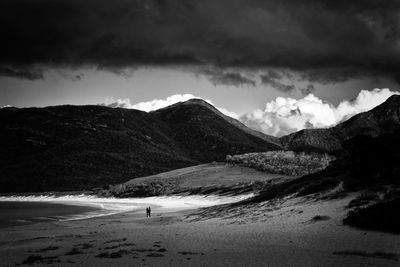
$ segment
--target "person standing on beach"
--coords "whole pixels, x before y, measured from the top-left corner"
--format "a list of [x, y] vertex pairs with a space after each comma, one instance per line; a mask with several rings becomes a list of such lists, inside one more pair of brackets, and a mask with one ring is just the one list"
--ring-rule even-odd
[[152, 208], [148, 207], [148, 216], [151, 217], [151, 209]]
[[146, 210], [146, 217], [149, 217], [150, 212], [149, 211], [149, 207], [147, 207]]

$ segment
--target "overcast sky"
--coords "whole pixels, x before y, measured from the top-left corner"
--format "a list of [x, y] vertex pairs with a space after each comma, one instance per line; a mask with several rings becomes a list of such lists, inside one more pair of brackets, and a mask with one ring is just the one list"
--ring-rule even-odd
[[[400, 1], [396, 0], [246, 0], [204, 0], [198, 1], [176, 0], [1, 0], [0, 5], [0, 106], [11, 105], [20, 107], [77, 104], [119, 103], [126, 107], [156, 107], [193, 96], [205, 99], [254, 128], [273, 135], [282, 135], [302, 128], [331, 126], [348, 117], [380, 103], [398, 91], [400, 79]], [[330, 114], [318, 119], [322, 107], [328, 107]]]

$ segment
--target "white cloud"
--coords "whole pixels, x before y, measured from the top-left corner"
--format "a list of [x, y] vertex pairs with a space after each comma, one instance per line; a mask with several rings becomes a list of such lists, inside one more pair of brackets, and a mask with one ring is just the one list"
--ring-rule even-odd
[[343, 120], [347, 119], [356, 114], [367, 111], [381, 104], [387, 100], [391, 96], [395, 94], [399, 94], [399, 92], [394, 92], [387, 89], [375, 89], [371, 91], [363, 90], [359, 93], [356, 99], [352, 101], [344, 101], [339, 104], [337, 108], [337, 112], [339, 117]]
[[102, 105], [114, 108], [131, 108], [132, 106], [129, 99], [128, 98], [122, 99], [116, 99], [116, 100], [113, 98], [106, 98], [105, 102], [98, 105]]
[[167, 97], [166, 99], [155, 99], [150, 101], [142, 102], [132, 105], [132, 108], [148, 112], [160, 109], [174, 104], [180, 102], [186, 101], [190, 99], [196, 98], [199, 99], [199, 97], [197, 97], [191, 94], [178, 94]]
[[[370, 91], [366, 90], [362, 90], [353, 101], [346, 100], [335, 106], [320, 99], [312, 94], [307, 95], [304, 98], [298, 99], [279, 97], [272, 101], [267, 103], [264, 109], [258, 109], [239, 117], [236, 113], [230, 111], [220, 107], [216, 107], [219, 111], [228, 116], [241, 120], [244, 124], [253, 129], [275, 136], [282, 136], [306, 128], [324, 128], [333, 126], [361, 112], [367, 111], [381, 104], [389, 97], [394, 94], [400, 94], [387, 89], [375, 89]], [[158, 99], [132, 104], [128, 98], [124, 99], [119, 99], [107, 98], [104, 104], [111, 107], [118, 107], [142, 110], [148, 112], [163, 108], [176, 103], [186, 101], [194, 98], [203, 99], [191, 94], [178, 94], [162, 99]], [[210, 100], [202, 99], [213, 105], [214, 105]]]
[[[236, 113], [228, 110], [224, 108], [218, 107], [216, 107], [219, 111], [225, 115], [235, 119], [239, 119], [239, 115]], [[211, 102], [212, 101], [206, 101], [208, 102], [213, 105]]]
[[[165, 99], [156, 99], [142, 102], [134, 104], [131, 104], [129, 98], [121, 99], [116, 100], [112, 98], [106, 98], [104, 105], [115, 108], [118, 107], [132, 109], [136, 109], [148, 112], [160, 109], [174, 104], [180, 102], [186, 101], [190, 99], [203, 99], [199, 97], [190, 94], [177, 94], [170, 96]], [[216, 107], [219, 111], [226, 115], [237, 119], [239, 116], [235, 113], [227, 110], [223, 108]], [[202, 100], [206, 101], [212, 105], [214, 105], [210, 100], [204, 99]]]
[[400, 94], [387, 89], [375, 89], [371, 91], [362, 90], [354, 100], [350, 101], [343, 101], [337, 106], [325, 102], [312, 94], [300, 99], [287, 98], [279, 97], [272, 101], [267, 103], [264, 110], [259, 109], [241, 116], [240, 120], [249, 127], [260, 131], [270, 135], [279, 136], [285, 135], [306, 128], [323, 128], [333, 126], [361, 112], [369, 110], [382, 103], [389, 97], [394, 94]]

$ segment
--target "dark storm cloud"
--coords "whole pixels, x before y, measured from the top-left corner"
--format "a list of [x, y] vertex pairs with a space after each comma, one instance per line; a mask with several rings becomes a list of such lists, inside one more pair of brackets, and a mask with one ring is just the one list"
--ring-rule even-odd
[[269, 70], [268, 72], [260, 76], [262, 84], [268, 85], [280, 91], [287, 93], [295, 90], [296, 89], [294, 85], [290, 85], [282, 83], [280, 80], [284, 78], [285, 76], [289, 78], [290, 78], [290, 74], [286, 74], [278, 73], [277, 71]]
[[332, 69], [317, 69], [304, 71], [301, 76], [301, 79], [306, 80], [313, 82], [317, 82], [323, 84], [334, 83], [338, 83], [346, 81], [352, 78], [360, 78], [368, 76], [378, 76], [379, 74], [378, 70], [372, 68], [369, 70], [363, 70], [354, 68], [348, 68], [344, 67], [339, 69], [338, 68]]
[[[282, 68], [310, 73], [309, 77], [318, 80], [328, 82], [373, 74], [399, 77], [400, 61], [400, 30], [399, 25], [400, 1], [394, 0], [306, 0], [206, 0], [198, 1], [176, 0], [89, 0], [85, 1], [71, 0], [1, 0], [0, 5], [0, 26], [2, 38], [0, 45], [0, 66], [7, 66], [65, 66], [69, 67], [96, 66], [103, 69], [114, 69], [139, 66], [192, 65], [208, 65], [249, 69]], [[237, 75], [232, 75], [227, 80], [240, 80]], [[344, 76], [342, 70], [351, 70]], [[3, 71], [1, 75], [14, 75]]]
[[83, 79], [84, 77], [84, 73], [70, 73], [63, 70], [59, 70], [58, 73], [58, 74], [66, 79], [73, 81], [79, 81]]
[[[283, 70], [277, 71], [273, 70], [269, 70], [260, 76], [261, 83], [272, 87], [282, 92], [287, 93], [291, 93], [297, 90], [304, 96], [314, 92], [315, 90], [314, 85], [310, 84], [304, 87], [297, 87], [293, 84], [286, 84], [290, 81], [295, 80], [290, 72]], [[299, 80], [307, 80], [316, 81], [309, 77], [309, 73], [301, 76]], [[324, 77], [323, 81], [326, 82], [326, 80]]]
[[225, 71], [220, 69], [216, 69], [210, 70], [211, 69], [207, 69], [203, 71], [204, 75], [209, 78], [210, 81], [215, 85], [221, 84], [231, 86], [241, 86], [245, 85], [252, 86], [256, 86], [256, 81], [252, 79], [247, 77], [239, 72], [231, 71]]
[[314, 85], [310, 84], [306, 86], [307, 87], [301, 88], [299, 89], [303, 96], [307, 95], [311, 93], [315, 92], [316, 89], [315, 89]]
[[25, 67], [4, 66], [0, 66], [0, 76], [13, 77], [25, 79], [30, 80], [35, 80], [42, 79], [44, 78], [42, 73], [41, 70]]

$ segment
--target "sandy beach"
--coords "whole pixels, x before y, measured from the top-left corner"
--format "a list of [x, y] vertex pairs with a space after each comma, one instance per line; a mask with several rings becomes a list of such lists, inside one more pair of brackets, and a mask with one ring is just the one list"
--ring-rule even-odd
[[216, 207], [199, 209], [193, 205], [190, 209], [184, 206], [173, 209], [170, 207], [154, 206], [151, 218], [146, 218], [145, 210], [128, 211], [106, 216], [78, 220], [54, 222], [47, 222], [1, 229], [0, 235], [0, 257], [2, 266], [14, 266], [27, 264], [57, 266], [139, 266], [398, 266], [398, 253], [400, 249], [400, 240], [398, 235], [358, 230], [342, 225], [341, 221], [346, 212], [344, 206], [353, 198], [351, 196], [338, 200], [320, 201], [301, 198], [287, 199], [278, 203], [265, 202], [238, 208]]

